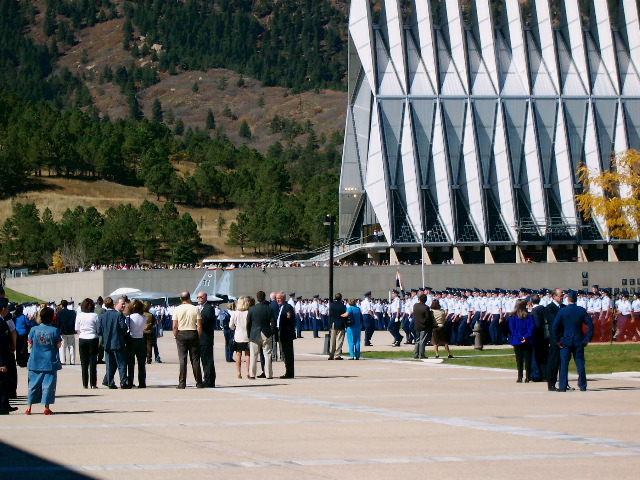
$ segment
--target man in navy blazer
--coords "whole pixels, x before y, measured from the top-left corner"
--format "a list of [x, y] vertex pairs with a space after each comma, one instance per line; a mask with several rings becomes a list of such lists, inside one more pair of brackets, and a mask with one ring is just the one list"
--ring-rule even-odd
[[107, 297], [104, 301], [104, 305], [107, 309], [99, 316], [98, 327], [98, 335], [102, 335], [105, 352], [106, 373], [103, 384], [111, 389], [117, 388], [114, 381], [115, 372], [117, 367], [119, 374], [121, 388], [132, 388], [127, 382], [126, 365], [126, 357], [125, 353], [127, 328], [123, 313], [126, 302], [124, 298], [119, 298], [114, 306], [112, 298]]
[[[568, 378], [568, 367], [572, 354], [575, 362], [578, 374], [578, 385], [581, 391], [586, 391], [587, 385], [584, 354], [584, 348], [590, 341], [592, 337], [594, 329], [594, 324], [584, 308], [575, 305], [577, 298], [577, 292], [570, 291], [567, 298], [569, 304], [564, 308], [559, 310], [553, 324], [553, 332], [557, 340], [557, 344], [560, 349], [560, 363], [559, 386], [558, 391], [565, 392], [567, 388]], [[587, 333], [585, 337], [582, 329], [583, 324], [587, 325]]]

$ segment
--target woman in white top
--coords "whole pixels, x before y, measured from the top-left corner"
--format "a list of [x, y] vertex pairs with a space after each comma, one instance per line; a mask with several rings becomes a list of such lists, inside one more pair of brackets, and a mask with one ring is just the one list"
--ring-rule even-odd
[[98, 316], [94, 311], [95, 305], [92, 299], [86, 297], [81, 304], [81, 311], [77, 314], [75, 324], [75, 329], [79, 337], [79, 351], [81, 363], [82, 378], [83, 388], [87, 389], [90, 384], [92, 389], [97, 388], [97, 373], [98, 337], [97, 332], [98, 320]]
[[238, 378], [242, 378], [241, 372], [242, 354], [244, 351], [247, 378], [252, 378], [249, 374], [249, 339], [247, 329], [247, 322], [248, 310], [251, 305], [251, 297], [241, 296], [237, 302], [237, 310], [231, 312], [230, 325], [230, 329], [234, 331], [234, 335], [236, 358], [236, 362]]
[[126, 319], [129, 335], [126, 348], [127, 358], [127, 387], [131, 388], [133, 385], [135, 366], [136, 360], [138, 364], [138, 388], [146, 388], [146, 343], [144, 337], [144, 330], [146, 323], [146, 318], [143, 314], [144, 310], [144, 305], [142, 301], [136, 299], [132, 301], [129, 307], [130, 314]]

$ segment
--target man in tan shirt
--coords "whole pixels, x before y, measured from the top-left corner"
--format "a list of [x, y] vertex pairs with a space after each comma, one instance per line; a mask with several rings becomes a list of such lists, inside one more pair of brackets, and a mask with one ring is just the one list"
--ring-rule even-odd
[[174, 310], [172, 329], [177, 345], [180, 368], [178, 389], [184, 389], [186, 386], [187, 352], [189, 355], [197, 388], [203, 388], [202, 375], [199, 350], [199, 336], [202, 330], [198, 308], [191, 303], [190, 293], [187, 291], [183, 291], [180, 296], [181, 304]]

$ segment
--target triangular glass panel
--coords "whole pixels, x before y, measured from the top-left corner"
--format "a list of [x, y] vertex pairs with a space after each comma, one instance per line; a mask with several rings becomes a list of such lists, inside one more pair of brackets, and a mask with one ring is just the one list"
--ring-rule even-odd
[[381, 95], [404, 95], [404, 93], [399, 80], [398, 74], [388, 53], [385, 44], [379, 31], [376, 31], [376, 51], [378, 71], [378, 93]]
[[611, 157], [615, 152], [614, 139], [615, 141], [615, 128], [617, 116], [617, 109], [618, 103], [617, 99], [594, 99], [593, 101], [598, 139], [603, 170], [609, 170], [611, 163]]
[[462, 158], [466, 109], [467, 101], [464, 99], [443, 99], [442, 102], [445, 135], [451, 169], [451, 181], [455, 184], [460, 184], [459, 173]]
[[431, 168], [432, 142], [436, 108], [436, 99], [430, 99], [420, 100], [416, 99], [411, 101], [410, 107], [411, 109], [418, 160], [418, 165], [420, 173], [420, 185], [427, 185], [428, 169]]
[[392, 188], [397, 187], [398, 182], [397, 175], [398, 165], [400, 158], [400, 136], [402, 127], [404, 107], [405, 104], [403, 100], [380, 100], [381, 123], [384, 141], [384, 145], [388, 167], [390, 186]]

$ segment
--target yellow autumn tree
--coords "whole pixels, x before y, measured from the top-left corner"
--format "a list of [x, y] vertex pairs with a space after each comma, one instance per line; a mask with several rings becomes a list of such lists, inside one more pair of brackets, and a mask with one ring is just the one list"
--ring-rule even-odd
[[576, 195], [577, 204], [579, 209], [588, 220], [592, 215], [603, 219], [610, 235], [622, 239], [636, 239], [640, 234], [640, 152], [632, 149], [617, 155], [612, 161], [610, 169], [602, 172], [595, 172], [589, 169], [583, 164], [578, 168], [579, 180], [584, 188], [583, 193]]
[[60, 250], [58, 249], [53, 253], [52, 258], [52, 263], [51, 270], [55, 271], [56, 272], [60, 272], [65, 270], [65, 264], [62, 258], [62, 255]]

